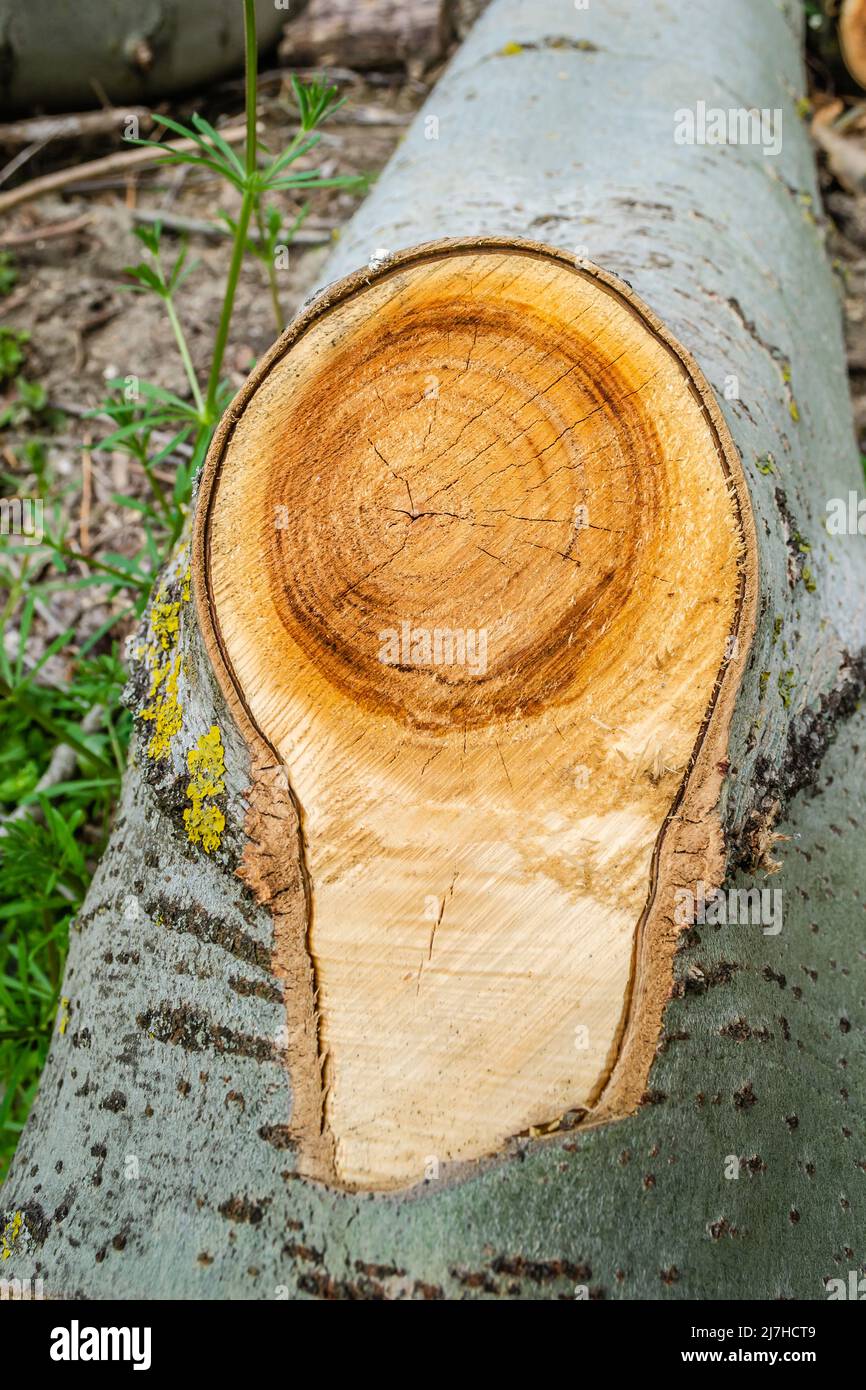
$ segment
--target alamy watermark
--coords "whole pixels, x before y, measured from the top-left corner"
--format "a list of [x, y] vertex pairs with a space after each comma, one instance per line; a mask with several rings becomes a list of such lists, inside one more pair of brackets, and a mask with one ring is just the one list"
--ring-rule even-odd
[[846, 498], [830, 498], [826, 504], [827, 517], [826, 524], [827, 532], [831, 535], [866, 535], [866, 498], [861, 498], [856, 491], [850, 489]]
[[728, 109], [707, 106], [705, 101], [699, 99], [694, 108], [678, 108], [674, 114], [674, 141], [680, 145], [760, 145], [765, 156], [775, 157], [782, 151], [783, 109], [732, 108]]
[[0, 535], [11, 535], [24, 538], [25, 544], [40, 545], [44, 535], [43, 520], [43, 499], [20, 498], [0, 498]]
[[782, 890], [760, 888], [723, 890], [710, 888], [702, 881], [698, 881], [693, 892], [691, 888], [676, 889], [674, 918], [678, 925], [708, 924], [713, 925], [760, 925], [767, 936], [777, 936], [782, 930]]
[[402, 667], [421, 666], [464, 666], [470, 675], [481, 676], [487, 672], [488, 633], [486, 628], [436, 627], [415, 627], [408, 621], [403, 621], [399, 628], [385, 628], [378, 633], [380, 645], [378, 658], [383, 664]]
[[44, 1299], [44, 1286], [42, 1278], [21, 1280], [0, 1278], [0, 1301], [31, 1301]]
[[93, 1361], [131, 1362], [133, 1371], [150, 1369], [151, 1363], [151, 1327], [82, 1326], [77, 1319], [73, 1319], [69, 1327], [57, 1326], [51, 1332], [50, 1358], [54, 1361]]
[[848, 1270], [846, 1280], [840, 1277], [833, 1277], [825, 1279], [824, 1284], [828, 1301], [866, 1301], [866, 1277], [861, 1277], [858, 1270]]

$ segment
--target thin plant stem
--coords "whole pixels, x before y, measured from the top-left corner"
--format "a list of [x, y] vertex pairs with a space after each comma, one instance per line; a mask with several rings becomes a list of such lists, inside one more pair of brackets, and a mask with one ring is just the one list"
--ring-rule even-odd
[[141, 466], [156, 501], [160, 507], [166, 519], [170, 521], [171, 511], [165, 493], [150, 464], [147, 454], [148, 450], [144, 449], [134, 454]]
[[107, 574], [121, 581], [126, 587], [133, 586], [143, 589], [150, 589], [150, 581], [137, 581], [135, 576], [121, 570], [65, 545], [62, 543], [49, 543], [55, 551], [67, 559], [82, 562], [89, 569]]
[[257, 156], [256, 119], [257, 81], [257, 52], [255, 0], [244, 0], [245, 66], [246, 136], [245, 167], [248, 181], [255, 173]]
[[[285, 321], [279, 296], [279, 291], [275, 267], [272, 254], [267, 256], [266, 264], [271, 300], [277, 332], [281, 334], [285, 327]], [[256, 219], [262, 244], [266, 242], [266, 236], [263, 217], [259, 205], [256, 209]]]
[[246, 135], [245, 166], [246, 176], [240, 212], [235, 230], [233, 249], [208, 382], [204, 416], [209, 423], [215, 422], [217, 411], [216, 404], [223, 359], [228, 338], [238, 280], [245, 252], [250, 222], [257, 196], [256, 183], [257, 167], [256, 134], [257, 58], [255, 13], [254, 0], [244, 0]]
[[177, 345], [181, 356], [199, 416], [204, 418], [205, 406], [193, 366], [185, 336], [170, 293], [165, 295], [165, 302], [167, 311]]

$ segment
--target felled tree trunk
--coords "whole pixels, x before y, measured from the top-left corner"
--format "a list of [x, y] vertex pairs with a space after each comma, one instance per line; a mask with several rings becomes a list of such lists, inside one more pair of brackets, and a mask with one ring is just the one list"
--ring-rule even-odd
[[344, 66], [359, 70], [405, 66], [422, 71], [444, 57], [452, 28], [452, 0], [311, 0], [303, 13], [288, 22], [279, 55], [286, 64]]
[[[145, 102], [213, 80], [243, 66], [244, 42], [242, 6], [232, 3], [221, 5], [217, 15], [210, 0], [153, 0], [145, 6], [138, 0], [42, 0], [38, 6], [21, 5], [14, 0], [0, 0], [0, 109], [70, 110], [97, 105], [107, 96], [113, 102]], [[260, 51], [276, 44], [285, 16], [283, 9], [260, 0], [256, 7]]]
[[[133, 659], [139, 734], [114, 835], [74, 935], [57, 1038], [4, 1195], [11, 1256], [3, 1271], [69, 1297], [825, 1297], [857, 1262], [864, 1215], [862, 772], [866, 565], [849, 496], [858, 484], [836, 290], [826, 262], [811, 152], [794, 104], [801, 85], [799, 5], [596, 5], [585, 11], [496, 0], [462, 48], [327, 267], [331, 282], [262, 362], [224, 419], [200, 485], [193, 547], [166, 576]], [[732, 104], [768, 110], [752, 144], [687, 143]], [[825, 525], [832, 498], [844, 505], [846, 525]]]

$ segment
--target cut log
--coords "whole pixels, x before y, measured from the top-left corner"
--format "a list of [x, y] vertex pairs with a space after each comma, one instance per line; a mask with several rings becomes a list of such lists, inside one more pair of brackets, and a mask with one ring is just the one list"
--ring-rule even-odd
[[[491, 242], [433, 245], [337, 285], [269, 356], [237, 402], [203, 480], [195, 574], [210, 653], [228, 700], [285, 769], [303, 812], [307, 907], [319, 1013], [319, 1047], [302, 1088], [324, 1087], [310, 1133], [298, 1133], [305, 1173], [357, 1188], [415, 1184], [434, 1155], [450, 1163], [497, 1151], [515, 1135], [598, 1112], [632, 1110], [645, 1090], [670, 981], [674, 892], [689, 880], [670, 871], [641, 932], [640, 967], [632, 979], [635, 935], [655, 888], [654, 852], [674, 804], [680, 809], [664, 857], [716, 881], [724, 868], [717, 806], [731, 703], [743, 660], [728, 661], [742, 627], [744, 653], [754, 620], [754, 543], [742, 470], [720, 413], [695, 364], [623, 283], [544, 247]], [[709, 732], [706, 725], [723, 674], [721, 708]]]
[[844, 0], [839, 19], [839, 39], [843, 58], [850, 73], [862, 87], [866, 89], [866, 0]]
[[452, 29], [451, 0], [311, 0], [303, 12], [287, 24], [279, 52], [282, 61], [290, 66], [319, 65], [346, 67], [358, 71], [404, 67], [422, 72], [445, 56]]
[[[800, 7], [759, 0], [632, 6], [624, 7], [493, 0], [329, 260], [325, 289], [265, 359], [225, 417], [200, 484], [193, 555], [179, 554], [151, 603], [130, 683], [138, 733], [115, 832], [73, 936], [57, 1038], [3, 1197], [12, 1246], [3, 1272], [73, 1296], [822, 1298], [853, 1261], [864, 1220], [862, 873], [866, 567], [837, 291], [825, 257], [812, 151], [794, 102], [802, 86]], [[700, 102], [726, 110], [734, 90], [770, 114], [753, 143], [700, 144], [674, 138]]]

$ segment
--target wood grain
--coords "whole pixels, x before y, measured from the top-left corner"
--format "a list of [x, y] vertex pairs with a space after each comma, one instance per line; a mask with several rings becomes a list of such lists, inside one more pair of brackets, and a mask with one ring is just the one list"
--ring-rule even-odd
[[[419, 248], [327, 292], [280, 341], [236, 400], [206, 467], [196, 548], [200, 615], [223, 686], [251, 740], [261, 740], [284, 768], [301, 816], [306, 945], [317, 992], [318, 1065], [293, 1081], [301, 1096], [322, 1083], [321, 1130], [301, 1122], [302, 1167], [313, 1176], [354, 1188], [410, 1186], [447, 1164], [498, 1151], [513, 1136], [626, 1112], [639, 1101], [655, 1046], [676, 935], [669, 898], [683, 868], [708, 880], [721, 872], [721, 839], [712, 818], [721, 780], [709, 757], [688, 788], [719, 693], [736, 686], [745, 653], [748, 531], [737, 458], [698, 370], [622, 283], [547, 247], [491, 241]], [[297, 847], [286, 843], [286, 868], [297, 876]], [[719, 711], [709, 753], [725, 733]], [[664, 895], [656, 879], [665, 847]]]

